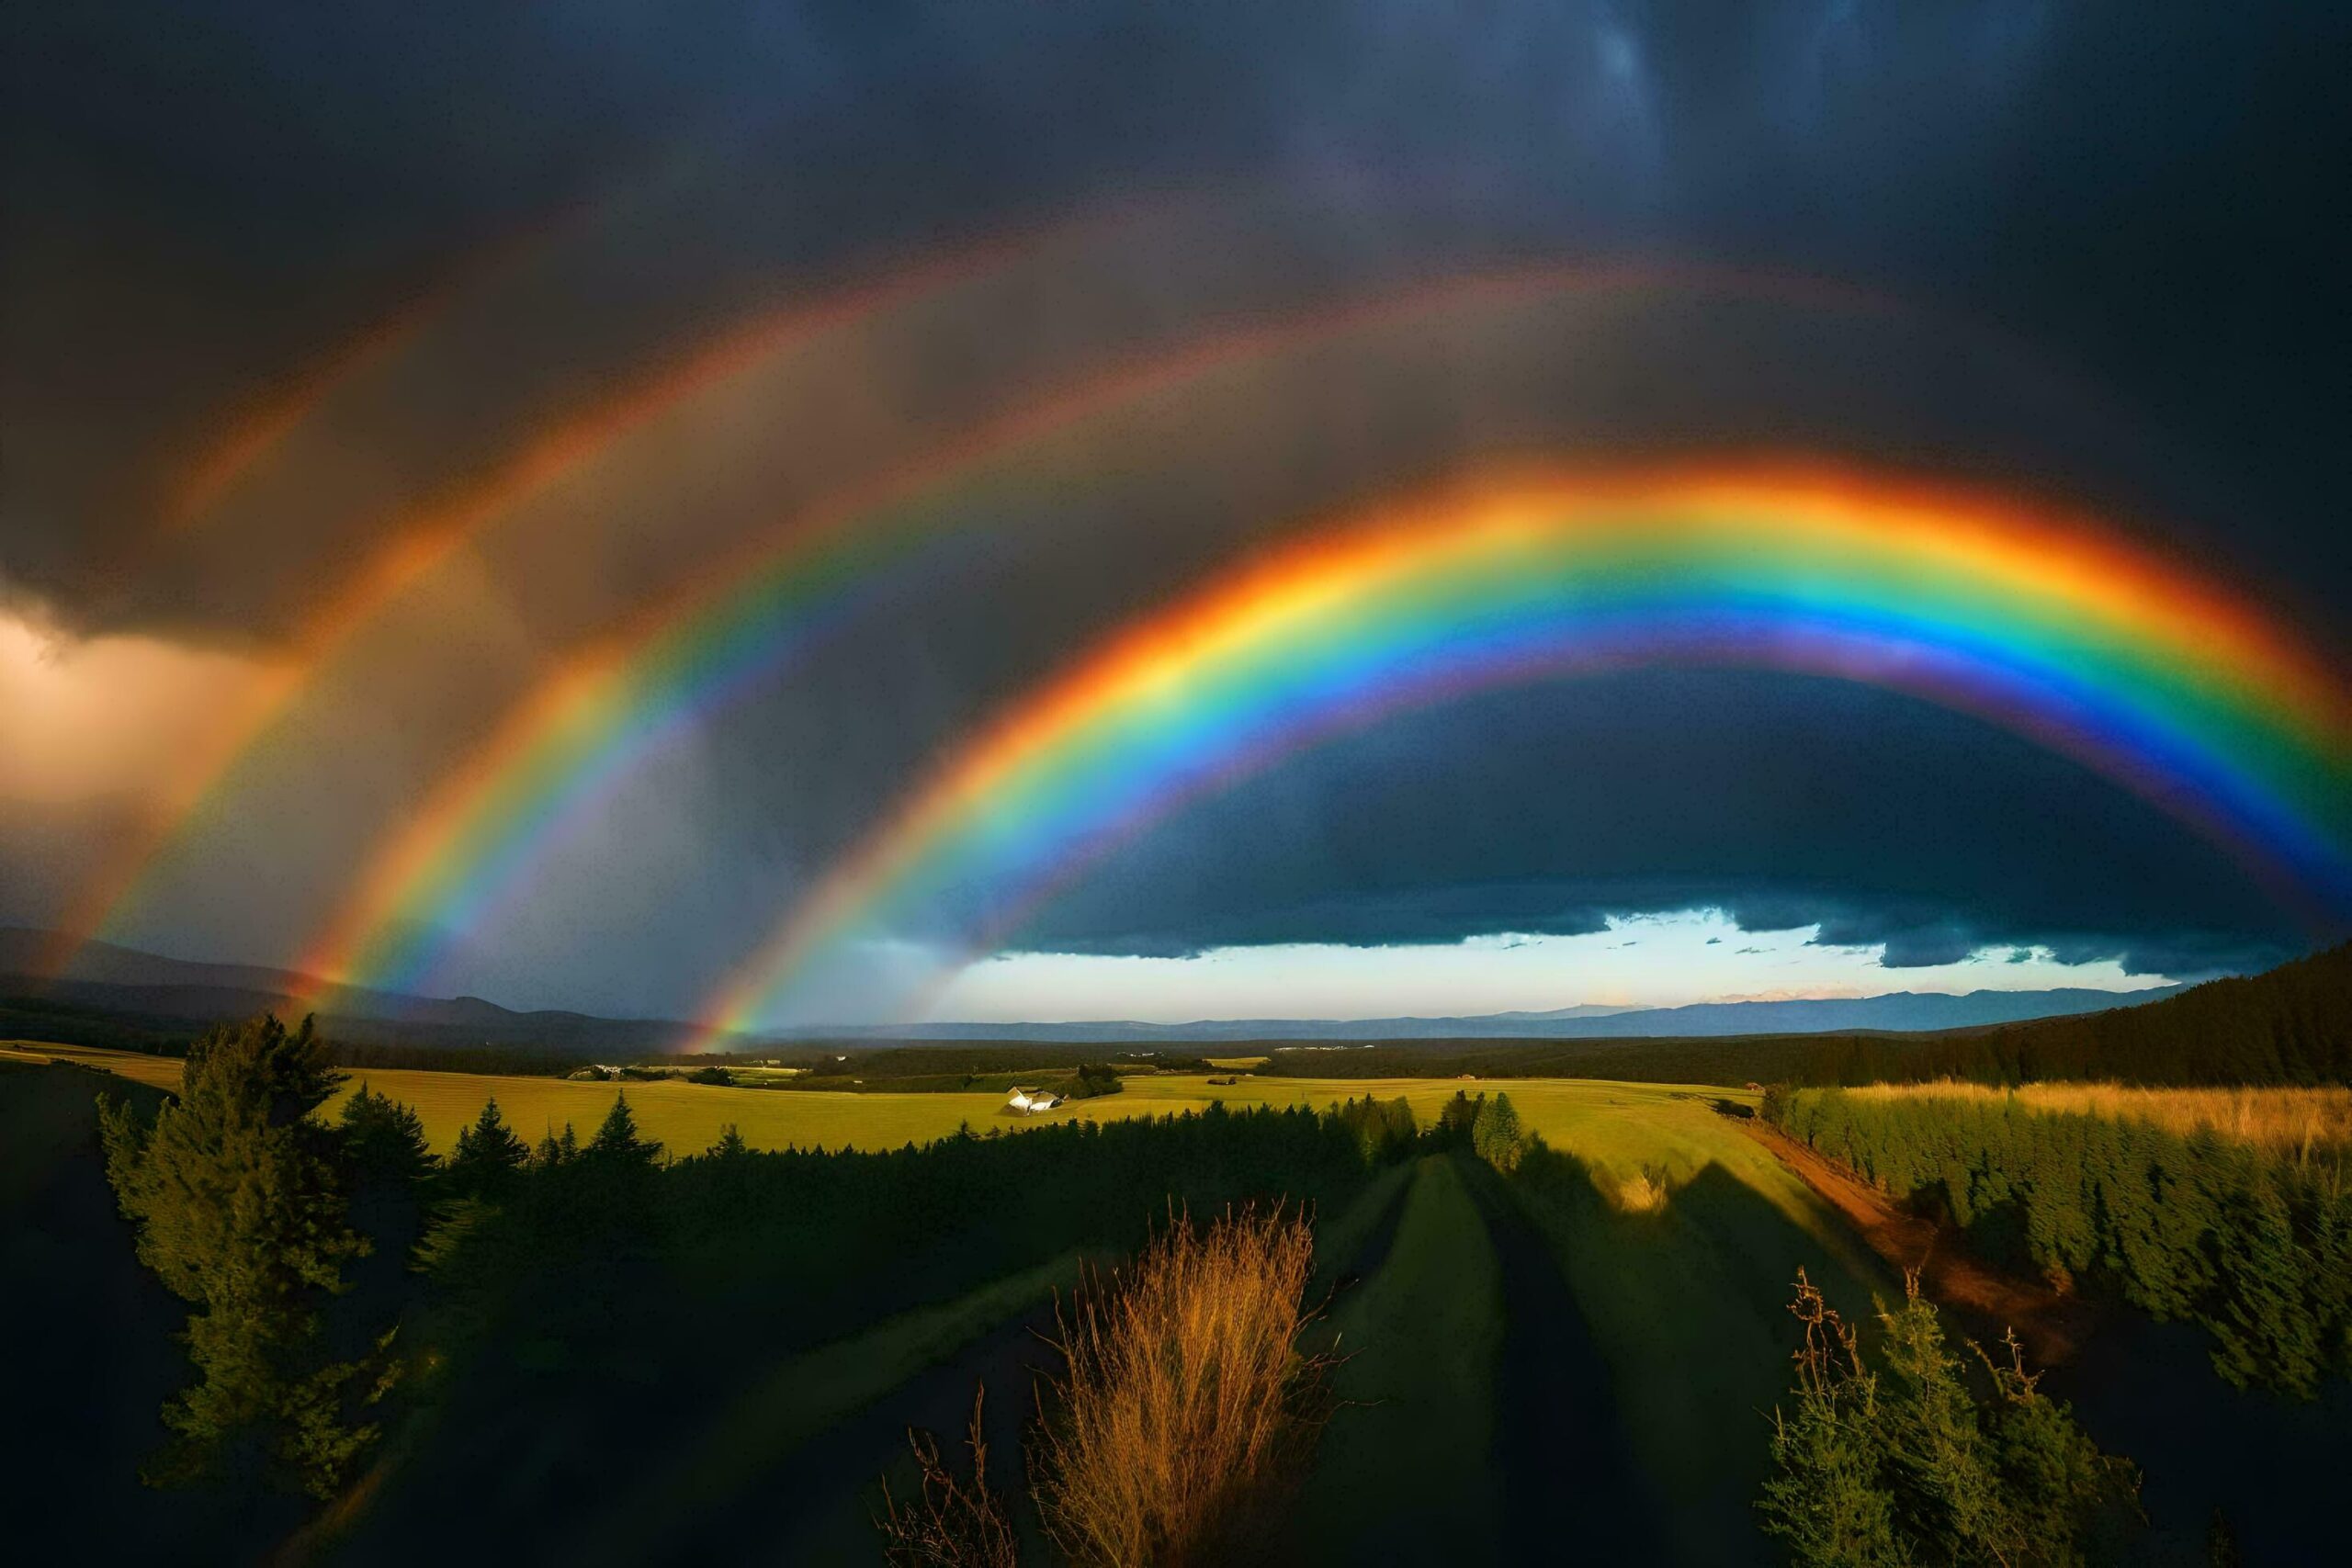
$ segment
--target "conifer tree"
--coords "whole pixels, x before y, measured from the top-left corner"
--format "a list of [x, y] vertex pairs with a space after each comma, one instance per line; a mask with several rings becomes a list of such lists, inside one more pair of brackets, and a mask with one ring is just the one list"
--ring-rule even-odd
[[1506, 1174], [1517, 1168], [1525, 1143], [1518, 1115], [1507, 1093], [1499, 1092], [1490, 1100], [1481, 1102], [1473, 1125], [1472, 1139], [1475, 1153]]
[[531, 1153], [521, 1138], [504, 1122], [494, 1097], [488, 1100], [474, 1122], [461, 1129], [447, 1168], [452, 1186], [462, 1195], [496, 1199], [510, 1190], [517, 1175], [528, 1164]]
[[534, 1154], [533, 1162], [535, 1168], [542, 1170], [556, 1168], [569, 1164], [577, 1157], [579, 1150], [575, 1131], [571, 1123], [567, 1122], [560, 1139], [550, 1124]]
[[2006, 1364], [1977, 1350], [1976, 1374], [1949, 1349], [1934, 1308], [1912, 1288], [1904, 1305], [1880, 1314], [1886, 1371], [1876, 1374], [1865, 1364], [1856, 1337], [1800, 1271], [1793, 1312], [1806, 1326], [1797, 1360], [1796, 1410], [1773, 1414], [1774, 1474], [1758, 1499], [1765, 1531], [1785, 1541], [1799, 1568], [1890, 1568], [1896, 1564], [1982, 1564], [2081, 1568], [2105, 1527], [2137, 1520], [2137, 1473], [2128, 1462], [2101, 1454], [2063, 1404], [2040, 1393], [2011, 1335]]
[[1884, 1454], [1876, 1376], [1863, 1363], [1856, 1335], [1800, 1269], [1792, 1312], [1804, 1325], [1804, 1339], [1796, 1354], [1795, 1413], [1773, 1412], [1771, 1450], [1776, 1471], [1757, 1502], [1764, 1531], [1787, 1544], [1793, 1563], [1847, 1568], [1891, 1568], [1912, 1560], [1895, 1533], [1894, 1496], [1880, 1476]]
[[1886, 1433], [1887, 1456], [1895, 1473], [1898, 1525], [1914, 1540], [1947, 1545], [1954, 1561], [2015, 1563], [2024, 1560], [2025, 1540], [2006, 1502], [1960, 1362], [1948, 1348], [1932, 1305], [1919, 1295], [1916, 1273], [1906, 1279], [1907, 1299], [1900, 1308], [1881, 1314], [1889, 1374]]
[[123, 1213], [136, 1227], [138, 1254], [173, 1292], [194, 1305], [184, 1339], [198, 1380], [166, 1404], [164, 1417], [181, 1440], [150, 1478], [165, 1481], [254, 1472], [327, 1496], [376, 1431], [354, 1421], [352, 1408], [381, 1392], [362, 1362], [330, 1360], [320, 1333], [322, 1308], [347, 1287], [343, 1269], [369, 1247], [347, 1222], [345, 1196], [337, 1180], [338, 1134], [311, 1117], [339, 1084], [309, 1019], [294, 1032], [268, 1016], [214, 1030], [189, 1051], [180, 1097], [143, 1126], [128, 1106], [107, 1108], [103, 1123], [108, 1177]]
[[344, 1155], [357, 1181], [405, 1190], [421, 1181], [437, 1163], [429, 1149], [420, 1117], [414, 1110], [382, 1094], [375, 1093], [365, 1081], [345, 1103], [339, 1120]]
[[644, 1139], [640, 1135], [624, 1092], [617, 1094], [614, 1105], [585, 1150], [585, 1156], [603, 1164], [652, 1166], [659, 1158], [662, 1145], [657, 1141]]

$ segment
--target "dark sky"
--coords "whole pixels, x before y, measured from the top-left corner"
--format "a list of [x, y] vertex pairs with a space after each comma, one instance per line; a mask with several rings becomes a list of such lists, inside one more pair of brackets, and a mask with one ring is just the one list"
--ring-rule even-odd
[[[2335, 6], [1721, 5], [789, 5], [305, 7], [176, 3], [7, 7], [0, 93], [0, 608], [65, 650], [130, 637], [255, 661], [302, 650], [307, 622], [403, 514], [750, 320], [1001, 244], [978, 285], [860, 320], [757, 388], [629, 440], [594, 478], [519, 507], [428, 586], [434, 604], [371, 622], [164, 857], [108, 934], [190, 956], [285, 961], [299, 953], [372, 846], [563, 652], [804, 502], [1069, 378], [1403, 286], [1534, 264], [1647, 266], [1663, 282], [1509, 321], [1446, 321], [1359, 337], [1159, 404], [1006, 481], [822, 650], [641, 768], [497, 925], [461, 933], [448, 984], [512, 1001], [650, 1011], [686, 1009], [932, 756], [1080, 648], [1262, 537], [1353, 501], [1502, 455], [1804, 450], [2018, 488], [2083, 506], [2272, 609], [2342, 667], [2352, 566], [2340, 468], [2346, 396], [2345, 13]], [[1265, 942], [1396, 942], [1603, 928], [1609, 916], [1697, 907], [1874, 949], [1895, 969], [2017, 943], [2178, 976], [2267, 963], [2321, 939], [2185, 829], [2066, 761], [1912, 699], [1798, 678], [1657, 671], [1491, 694], [1330, 744], [1180, 816], [1046, 909], [1027, 941], [1058, 952], [1163, 954]], [[0, 922], [56, 923], [153, 804], [130, 773], [68, 786], [0, 777]], [[234, 485], [192, 492], [207, 464], [291, 397], [302, 410]], [[0, 730], [12, 746], [89, 745], [65, 719]]]

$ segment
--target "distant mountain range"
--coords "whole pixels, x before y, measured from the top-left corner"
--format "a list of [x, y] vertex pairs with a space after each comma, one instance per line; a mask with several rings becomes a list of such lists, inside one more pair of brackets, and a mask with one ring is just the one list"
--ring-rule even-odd
[[[159, 1033], [183, 1032], [266, 1010], [288, 1017], [314, 1010], [331, 1035], [357, 1043], [433, 1046], [513, 1045], [595, 1057], [673, 1049], [694, 1031], [677, 1021], [611, 1019], [560, 1010], [516, 1011], [477, 998], [435, 998], [338, 985], [319, 987], [306, 976], [282, 969], [179, 960], [99, 942], [85, 942], [56, 978], [39, 978], [36, 968], [51, 938], [45, 931], [0, 926], [0, 997], [61, 1003], [123, 1017]], [[22, 1023], [0, 1019], [0, 1033]]]
[[778, 1042], [1001, 1041], [1147, 1044], [1277, 1041], [1357, 1042], [1415, 1040], [1678, 1038], [1769, 1033], [1939, 1031], [2091, 1012], [2158, 999], [2183, 989], [2176, 985], [2126, 993], [2083, 987], [2010, 991], [1984, 989], [1963, 994], [1898, 992], [1866, 998], [1717, 1002], [1667, 1008], [1624, 1008], [1589, 1004], [1558, 1010], [1453, 1017], [1404, 1017], [1340, 1021], [1289, 1019], [1208, 1020], [1166, 1025], [1125, 1020], [1061, 1023], [938, 1023], [790, 1031], [765, 1036]]
[[[1898, 992], [1866, 998], [1702, 1003], [1671, 1008], [1629, 1008], [1595, 1004], [1462, 1017], [1402, 1017], [1340, 1021], [1301, 1019], [1205, 1020], [1170, 1025], [1123, 1020], [1055, 1023], [957, 1023], [814, 1028], [775, 1032], [743, 1044], [995, 1041], [1149, 1045], [1263, 1041], [1354, 1042], [1416, 1040], [1659, 1038], [1836, 1032], [1919, 1032], [1976, 1027], [2135, 1005], [2174, 994], [2179, 987], [2121, 993], [2078, 987], [2024, 991], [1980, 990], [1963, 994]], [[678, 1021], [610, 1019], [565, 1010], [515, 1011], [478, 998], [435, 998], [344, 986], [317, 987], [304, 976], [282, 969], [177, 960], [98, 942], [85, 944], [58, 978], [39, 981], [32, 976], [49, 932], [0, 926], [0, 995], [39, 998], [162, 1022], [203, 1024], [269, 1010], [288, 1014], [314, 992], [322, 1024], [357, 1043], [530, 1046], [589, 1055], [673, 1048], [692, 1031]]]

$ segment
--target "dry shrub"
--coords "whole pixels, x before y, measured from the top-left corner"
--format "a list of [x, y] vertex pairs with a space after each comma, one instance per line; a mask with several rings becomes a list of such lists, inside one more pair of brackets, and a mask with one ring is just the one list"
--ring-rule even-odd
[[935, 1437], [910, 1429], [909, 1441], [922, 1474], [919, 1496], [901, 1508], [884, 1483], [885, 1514], [875, 1520], [884, 1538], [884, 1560], [895, 1568], [1016, 1568], [1017, 1540], [1001, 1500], [987, 1483], [987, 1450], [982, 1424], [984, 1386], [977, 1390], [967, 1438], [974, 1470], [968, 1485], [950, 1470], [941, 1457]]
[[1311, 1314], [1303, 1303], [1311, 1258], [1311, 1232], [1303, 1215], [1275, 1210], [1231, 1212], [1202, 1231], [1179, 1215], [1125, 1271], [1090, 1278], [1057, 1321], [1065, 1371], [1039, 1392], [1040, 1419], [1029, 1448], [1033, 1487], [1047, 1535], [1074, 1562], [1110, 1568], [1226, 1563], [1262, 1552], [1279, 1506], [1299, 1482], [1330, 1405], [1328, 1358], [1302, 1354], [1296, 1341]]
[[1633, 1176], [1618, 1178], [1608, 1192], [1611, 1202], [1621, 1213], [1631, 1214], [1653, 1213], [1664, 1210], [1671, 1189], [1664, 1168], [1645, 1164], [1641, 1170]]
[[1849, 1091], [1871, 1098], [1933, 1096], [1992, 1100], [2011, 1098], [2035, 1110], [2146, 1122], [2185, 1134], [2204, 1131], [2254, 1145], [2267, 1153], [2301, 1160], [2340, 1156], [2352, 1148], [2352, 1090], [2342, 1088], [2222, 1088], [2140, 1089], [2111, 1083], [2034, 1083], [2011, 1089], [1951, 1080], [1912, 1085], [1873, 1085]]

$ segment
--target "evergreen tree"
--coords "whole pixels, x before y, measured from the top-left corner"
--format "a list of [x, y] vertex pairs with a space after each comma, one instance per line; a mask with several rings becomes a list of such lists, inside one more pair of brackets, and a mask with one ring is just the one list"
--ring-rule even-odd
[[2006, 1359], [1978, 1353], [1994, 1384], [1996, 1398], [1985, 1405], [1990, 1458], [2008, 1494], [2008, 1504], [2028, 1537], [2040, 1544], [2038, 1560], [2064, 1568], [2089, 1561], [2084, 1545], [2112, 1525], [2138, 1522], [2138, 1472], [2129, 1461], [2103, 1454], [2076, 1424], [2068, 1406], [2039, 1392], [2039, 1375], [2026, 1371], [2020, 1346], [2013, 1331], [2005, 1334]]
[[1525, 1142], [1518, 1115], [1507, 1093], [1499, 1092], [1489, 1101], [1482, 1102], [1473, 1123], [1472, 1141], [1476, 1154], [1506, 1174], [1517, 1168]]
[[357, 1182], [406, 1190], [422, 1181], [438, 1163], [429, 1150], [420, 1117], [413, 1109], [371, 1090], [366, 1082], [345, 1102], [339, 1121], [344, 1156]]
[[1932, 1547], [1928, 1560], [1996, 1563], [2024, 1562], [2028, 1545], [1995, 1471], [1961, 1362], [1950, 1352], [1932, 1304], [1919, 1296], [1915, 1274], [1906, 1280], [1907, 1299], [1900, 1308], [1882, 1314], [1889, 1380], [1885, 1430], [1887, 1458], [1894, 1474], [1898, 1525], [1906, 1536]]
[[[720, 1136], [711, 1146], [707, 1156], [714, 1159], [729, 1160], [745, 1156], [752, 1152], [735, 1123], [726, 1123]], [[971, 1136], [969, 1124], [966, 1122], [959, 1131], [959, 1137], [967, 1138]]]
[[521, 1138], [504, 1122], [495, 1100], [492, 1097], [473, 1122], [461, 1130], [447, 1169], [453, 1187], [460, 1195], [493, 1199], [509, 1192], [517, 1176], [529, 1162], [530, 1151]]
[[[136, 1226], [138, 1255], [175, 1294], [195, 1305], [184, 1338], [198, 1380], [166, 1404], [164, 1416], [181, 1440], [153, 1478], [165, 1481], [256, 1470], [323, 1496], [331, 1494], [376, 1428], [354, 1422], [352, 1405], [372, 1402], [381, 1388], [362, 1362], [331, 1360], [320, 1335], [322, 1307], [347, 1288], [343, 1269], [369, 1247], [347, 1222], [345, 1196], [337, 1180], [338, 1136], [311, 1117], [339, 1083], [309, 1020], [292, 1033], [272, 1016], [216, 1029], [189, 1050], [179, 1100], [160, 1109], [152, 1126], [142, 1126], [129, 1107], [107, 1107], [103, 1123], [108, 1176], [125, 1216]], [[361, 1119], [382, 1127], [371, 1107]], [[390, 1150], [397, 1138], [371, 1145]]]
[[2231, 1197], [2221, 1235], [2226, 1295], [2208, 1323], [2215, 1334], [2214, 1364], [2224, 1379], [2240, 1389], [2268, 1384], [2309, 1393], [2315, 1390], [2331, 1359], [2324, 1341], [2324, 1328], [2306, 1304], [2303, 1282], [2314, 1273], [2294, 1234], [2292, 1219], [2278, 1182], [2256, 1170]]
[[578, 1156], [579, 1147], [572, 1123], [567, 1122], [560, 1139], [550, 1125], [535, 1151], [533, 1161], [535, 1168], [544, 1170], [567, 1166]]
[[617, 1094], [614, 1105], [585, 1150], [584, 1157], [602, 1164], [651, 1167], [658, 1161], [662, 1145], [657, 1141], [644, 1139], [640, 1135], [624, 1092]]
[[1804, 1340], [1794, 1358], [1797, 1371], [1794, 1415], [1773, 1411], [1771, 1450], [1776, 1472], [1766, 1483], [1758, 1504], [1764, 1531], [1787, 1543], [1792, 1562], [1804, 1568], [1891, 1568], [1914, 1561], [1894, 1528], [1894, 1498], [1882, 1480], [1883, 1440], [1878, 1406], [1878, 1378], [1863, 1365], [1856, 1336], [1800, 1269], [1792, 1311], [1804, 1325]]
[[2108, 1527], [2136, 1521], [2136, 1472], [2127, 1462], [2100, 1454], [2064, 1405], [2040, 1393], [2010, 1336], [2006, 1365], [1978, 1351], [1976, 1374], [1950, 1350], [1933, 1306], [1912, 1289], [1904, 1305], [1880, 1314], [1886, 1371], [1875, 1374], [1863, 1361], [1856, 1337], [1800, 1271], [1793, 1312], [1804, 1325], [1792, 1415], [1773, 1412], [1773, 1473], [1758, 1499], [1765, 1530], [1786, 1542], [1799, 1568], [1874, 1568], [1899, 1563], [2081, 1568]]

